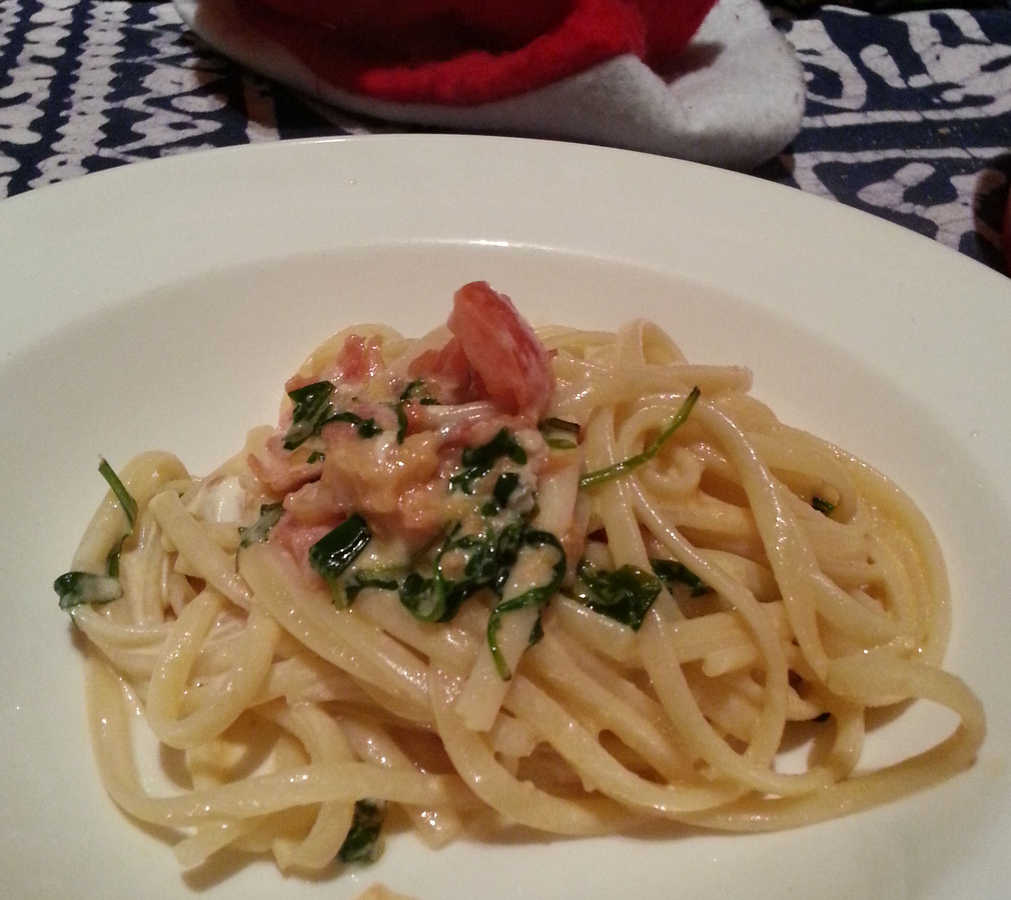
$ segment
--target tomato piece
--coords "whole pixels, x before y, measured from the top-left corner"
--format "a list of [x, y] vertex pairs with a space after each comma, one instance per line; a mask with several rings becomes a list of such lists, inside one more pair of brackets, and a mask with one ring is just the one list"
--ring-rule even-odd
[[464, 403], [472, 399], [479, 399], [483, 394], [459, 339], [454, 337], [439, 350], [431, 349], [421, 354], [410, 363], [408, 370], [410, 377], [419, 377], [433, 384], [437, 396], [443, 403], [452, 404]]
[[493, 289], [485, 282], [472, 282], [459, 289], [454, 296], [454, 307], [448, 321], [448, 326], [457, 339], [470, 366], [477, 375], [489, 399], [505, 411], [532, 422], [542, 418], [550, 402], [554, 386], [554, 377], [548, 354], [531, 327], [521, 316], [509, 298]]

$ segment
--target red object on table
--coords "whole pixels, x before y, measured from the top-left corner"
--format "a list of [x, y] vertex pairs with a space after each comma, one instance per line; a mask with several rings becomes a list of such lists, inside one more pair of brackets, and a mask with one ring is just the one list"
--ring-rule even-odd
[[499, 100], [541, 87], [628, 52], [659, 68], [687, 44], [716, 0], [238, 0], [244, 18], [259, 31], [284, 45], [318, 76], [337, 87], [387, 101], [467, 105]]

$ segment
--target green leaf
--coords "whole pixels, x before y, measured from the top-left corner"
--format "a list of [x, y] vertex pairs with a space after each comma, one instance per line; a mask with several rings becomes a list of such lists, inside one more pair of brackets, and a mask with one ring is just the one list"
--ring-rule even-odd
[[487, 516], [496, 514], [508, 505], [509, 499], [519, 484], [519, 474], [515, 472], [503, 472], [497, 479], [492, 492], [492, 499], [483, 505], [481, 509], [482, 514]]
[[423, 405], [437, 405], [440, 401], [424, 393], [426, 384], [424, 380], [420, 379], [416, 379], [408, 384], [402, 392], [399, 398], [400, 403], [407, 403], [415, 400]]
[[84, 604], [104, 604], [119, 599], [123, 592], [118, 578], [77, 571], [72, 571], [59, 576], [54, 582], [53, 588], [59, 597], [59, 609], [68, 610]]
[[359, 569], [352, 572], [345, 587], [346, 596], [350, 605], [362, 590], [368, 588], [373, 588], [393, 591], [398, 589], [398, 582], [393, 572], [381, 569]]
[[700, 389], [696, 386], [691, 391], [671, 421], [651, 444], [641, 453], [604, 468], [587, 473], [582, 476], [579, 483], [582, 488], [594, 486], [607, 481], [621, 477], [654, 457], [664, 444], [687, 419], [700, 395]]
[[100, 459], [98, 470], [107, 483], [119, 502], [127, 520], [127, 527], [125, 533], [109, 552], [106, 561], [106, 574], [111, 577], [118, 577], [119, 571], [119, 562], [123, 544], [128, 536], [132, 534], [138, 510], [136, 500], [131, 496], [121, 480], [104, 457]]
[[548, 437], [545, 441], [548, 446], [554, 449], [561, 449], [565, 450], [577, 448], [578, 444], [571, 440], [563, 438], [554, 438]]
[[334, 385], [327, 381], [308, 384], [287, 394], [294, 404], [292, 423], [285, 436], [283, 444], [285, 449], [292, 450], [296, 448], [309, 438], [318, 434], [331, 411], [330, 401], [334, 391]]
[[366, 547], [371, 539], [372, 534], [363, 518], [359, 514], [354, 514], [318, 541], [309, 550], [308, 555], [310, 566], [328, 583], [335, 605], [343, 608], [350, 604], [345, 590], [338, 581], [339, 577]]
[[423, 379], [415, 379], [406, 386], [399, 397], [399, 402], [408, 402], [423, 390], [425, 383]]
[[835, 508], [836, 505], [818, 496], [813, 496], [811, 502], [812, 507], [826, 516], [831, 516], [831, 515]]
[[584, 560], [580, 564], [577, 571], [578, 580], [575, 595], [588, 607], [638, 631], [646, 615], [663, 587], [658, 578], [631, 565], [625, 565], [613, 571], [601, 570]]
[[539, 428], [548, 446], [554, 449], [574, 449], [578, 446], [581, 430], [577, 423], [555, 417], [551, 417], [540, 423]]
[[312, 464], [318, 462], [323, 462], [325, 459], [325, 453], [317, 450], [310, 453], [306, 460], [307, 464]]
[[[454, 539], [459, 527], [458, 522], [445, 538], [435, 558], [432, 577], [425, 577], [417, 572], [410, 573], [404, 580], [399, 590], [401, 603], [419, 620], [430, 622], [443, 622], [453, 618], [464, 600], [487, 585], [486, 580], [474, 573], [472, 564], [475, 554], [483, 553], [490, 540], [486, 535], [472, 535]], [[470, 553], [465, 566], [465, 579], [451, 580], [445, 578], [442, 568], [442, 560], [446, 553], [455, 548]]]
[[381, 854], [382, 850], [379, 839], [386, 812], [386, 804], [383, 800], [363, 799], [355, 803], [353, 820], [347, 835], [338, 852], [338, 858], [345, 863], [357, 862], [364, 863], [374, 862]]
[[502, 428], [493, 438], [484, 445], [465, 449], [461, 457], [462, 470], [450, 478], [450, 490], [462, 489], [465, 494], [472, 494], [474, 490], [474, 482], [488, 473], [499, 459], [506, 457], [520, 465], [527, 463], [527, 454], [514, 437], [506, 428]]
[[124, 534], [108, 553], [106, 560], [106, 575], [117, 579], [119, 575], [119, 567], [122, 547], [128, 535]]
[[554, 417], [551, 417], [540, 423], [539, 427], [542, 432], [557, 431], [563, 431], [575, 436], [578, 439], [581, 430], [578, 423]]
[[[566, 559], [564, 550], [556, 537], [549, 532], [530, 529], [522, 531], [517, 540], [513, 560], [517, 559], [519, 550], [525, 547], [535, 548], [545, 546], [553, 548], [557, 553], [557, 558], [548, 581], [542, 585], [536, 586], [515, 597], [502, 601], [494, 607], [489, 617], [486, 634], [488, 645], [499, 676], [506, 681], [511, 680], [511, 672], [498, 644], [498, 635], [504, 615], [520, 609], [532, 607], [543, 609], [561, 585], [566, 573]], [[536, 624], [531, 633], [531, 639], [537, 634], [538, 628]], [[499, 583], [498, 592], [501, 593], [505, 579]]]
[[663, 559], [651, 559], [650, 563], [655, 574], [665, 582], [670, 589], [676, 581], [691, 588], [691, 596], [696, 597], [706, 594], [710, 589], [701, 579], [682, 564], [673, 560]]
[[99, 471], [117, 498], [127, 519], [129, 527], [128, 534], [132, 532], [134, 526], [138, 508], [135, 500], [129, 493], [118, 476], [109, 464], [105, 458], [100, 458]]
[[321, 424], [325, 425], [334, 422], [346, 422], [352, 425], [355, 429], [360, 437], [364, 439], [370, 438], [382, 432], [383, 429], [377, 424], [374, 418], [363, 419], [355, 413], [348, 411], [332, 414]]
[[406, 436], [408, 427], [408, 422], [403, 401], [394, 405], [393, 408], [397, 417], [398, 427], [396, 435], [397, 444], [402, 444]]
[[239, 527], [240, 547], [248, 547], [253, 544], [266, 541], [272, 527], [277, 524], [284, 512], [283, 503], [261, 504], [259, 511], [259, 518], [253, 525], [246, 527]]

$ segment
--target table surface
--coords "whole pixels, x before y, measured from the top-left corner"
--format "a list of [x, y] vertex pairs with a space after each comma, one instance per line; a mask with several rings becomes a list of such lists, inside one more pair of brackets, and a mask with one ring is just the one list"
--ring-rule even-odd
[[[803, 19], [774, 8], [772, 18], [796, 50], [807, 77], [807, 104], [801, 132], [784, 152], [755, 171], [755, 175], [845, 203], [920, 232], [994, 268], [1002, 269], [1000, 229], [1011, 177], [1011, 0], [1008, 5], [981, 9], [938, 9], [879, 16], [831, 6]], [[0, 0], [0, 198], [133, 161], [221, 146], [313, 136], [418, 130], [328, 109], [249, 72], [209, 48], [185, 29], [172, 3], [149, 0]]]

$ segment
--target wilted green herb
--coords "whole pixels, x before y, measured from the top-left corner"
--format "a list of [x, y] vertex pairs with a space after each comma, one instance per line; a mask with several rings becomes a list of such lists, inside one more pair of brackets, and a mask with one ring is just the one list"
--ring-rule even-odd
[[248, 547], [255, 543], [266, 541], [270, 530], [280, 519], [284, 511], [282, 502], [267, 504], [261, 504], [259, 511], [259, 517], [253, 525], [239, 528], [240, 542], [240, 547]]
[[132, 533], [139, 506], [104, 457], [100, 460], [98, 470], [118, 500], [126, 518], [126, 528], [124, 533], [111, 549], [106, 558], [106, 575], [76, 571], [66, 572], [54, 581], [54, 589], [59, 596], [59, 607], [66, 611], [83, 604], [104, 604], [122, 597], [122, 588], [118, 580], [121, 549], [126, 538]]
[[700, 395], [699, 387], [694, 387], [680, 407], [671, 421], [650, 445], [642, 452], [612, 465], [583, 475], [580, 480], [580, 487], [590, 487], [623, 476], [654, 457], [663, 445], [686, 420]]
[[54, 583], [54, 589], [59, 596], [59, 609], [68, 610], [84, 604], [103, 604], [119, 599], [122, 595], [122, 588], [118, 578], [77, 571], [72, 571], [59, 576]]
[[335, 605], [345, 607], [350, 603], [346, 592], [339, 581], [339, 577], [365, 548], [371, 539], [372, 535], [364, 519], [359, 514], [354, 514], [322, 538], [309, 549], [308, 557], [311, 566], [326, 582], [331, 592]]
[[654, 573], [664, 581], [670, 589], [675, 582], [679, 582], [691, 588], [691, 596], [695, 597], [703, 595], [710, 590], [704, 582], [681, 563], [666, 559], [651, 559], [650, 563]]
[[385, 818], [386, 804], [383, 800], [364, 799], [355, 802], [353, 821], [347, 835], [338, 852], [339, 859], [345, 863], [355, 862], [366, 863], [374, 862], [381, 855], [380, 832]]
[[377, 424], [374, 418], [364, 419], [351, 411], [346, 411], [330, 415], [323, 423], [323, 425], [329, 424], [333, 422], [345, 422], [351, 424], [355, 429], [360, 437], [365, 439], [370, 438], [382, 432], [383, 429]]
[[420, 379], [415, 379], [406, 386], [398, 399], [402, 402], [407, 402], [413, 399], [422, 392], [425, 384], [424, 380]]
[[408, 425], [408, 421], [404, 407], [404, 403], [401, 402], [394, 405], [393, 408], [397, 417], [398, 427], [396, 435], [397, 444], [402, 444], [406, 436]]
[[387, 590], [398, 590], [399, 585], [394, 574], [388, 571], [380, 569], [370, 570], [360, 569], [352, 572], [345, 587], [348, 604], [352, 603], [359, 593], [366, 588], [375, 588]]
[[101, 458], [98, 470], [108, 484], [120, 503], [128, 522], [129, 529], [128, 534], [133, 530], [137, 513], [137, 504], [135, 500], [129, 493], [118, 476], [109, 464], [105, 458]]
[[492, 499], [483, 505], [481, 510], [483, 515], [494, 515], [507, 506], [511, 495], [519, 484], [519, 475], [515, 472], [506, 472], [499, 475], [492, 492]]
[[[514, 558], [518, 557], [519, 547], [535, 547], [544, 546], [553, 548], [557, 554], [551, 577], [545, 584], [536, 586], [517, 596], [501, 602], [494, 607], [489, 617], [487, 628], [487, 641], [499, 676], [506, 681], [511, 679], [511, 672], [498, 644], [498, 633], [504, 615], [520, 609], [532, 607], [542, 609], [558, 589], [564, 579], [566, 571], [566, 559], [564, 550], [556, 537], [548, 532], [530, 529], [522, 531], [519, 536]], [[540, 626], [539, 617], [531, 634], [531, 640], [535, 638]]]
[[637, 631], [662, 588], [662, 584], [658, 578], [631, 565], [625, 565], [613, 571], [602, 570], [583, 560], [577, 570], [576, 597], [594, 611], [607, 616]]
[[308, 384], [287, 394], [294, 404], [292, 423], [285, 435], [283, 445], [286, 450], [293, 450], [309, 438], [319, 433], [331, 411], [330, 400], [334, 390], [334, 385], [327, 381]]
[[493, 438], [484, 445], [465, 449], [461, 457], [462, 471], [450, 478], [450, 490], [462, 489], [465, 494], [472, 494], [474, 490], [474, 482], [488, 473], [500, 458], [505, 457], [520, 465], [527, 463], [527, 454], [508, 430], [503, 427]]
[[811, 502], [812, 508], [830, 517], [835, 508], [836, 505], [818, 496], [813, 496]]

